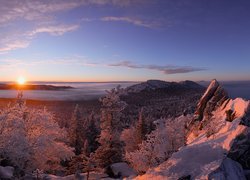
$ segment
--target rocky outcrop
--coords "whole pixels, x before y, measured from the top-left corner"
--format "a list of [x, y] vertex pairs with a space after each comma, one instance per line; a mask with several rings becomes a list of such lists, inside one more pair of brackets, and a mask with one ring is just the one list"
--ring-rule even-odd
[[[207, 121], [211, 120], [212, 114], [212, 112], [216, 110], [219, 107], [226, 101], [229, 102], [228, 94], [227, 93], [218, 82], [216, 79], [212, 80], [206, 91], [199, 101], [197, 107], [196, 112], [195, 110], [194, 118], [189, 122], [187, 126], [189, 131], [193, 131], [195, 127], [196, 128], [199, 128], [200, 131], [203, 128], [204, 124], [207, 124]], [[226, 106], [227, 102], [225, 105]]]
[[250, 103], [243, 118], [242, 119], [241, 124], [246, 126], [250, 127]]
[[250, 130], [248, 129], [243, 133], [238, 136], [235, 140], [228, 154], [228, 157], [236, 161], [241, 164], [244, 169], [250, 169]]
[[211, 112], [212, 112], [220, 106], [228, 99], [228, 95], [227, 93], [221, 86], [216, 79], [212, 80], [204, 95], [203, 95], [198, 104], [197, 109], [195, 113], [195, 120], [202, 121], [204, 118], [207, 119], [211, 117]]

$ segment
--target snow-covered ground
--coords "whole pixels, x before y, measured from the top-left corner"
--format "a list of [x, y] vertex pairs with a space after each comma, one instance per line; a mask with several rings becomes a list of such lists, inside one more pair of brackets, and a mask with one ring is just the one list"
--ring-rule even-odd
[[[208, 177], [213, 177], [216, 179], [231, 179], [229, 180], [245, 179], [243, 171], [240, 165], [236, 162], [226, 157], [227, 154], [230, 149], [232, 144], [236, 137], [248, 129], [249, 127], [242, 125], [240, 125], [241, 119], [244, 115], [249, 104], [249, 101], [246, 101], [238, 97], [237, 99], [224, 102], [225, 103], [214, 112], [210, 123], [215, 123], [217, 130], [214, 134], [208, 137], [207, 134], [207, 130], [201, 130], [198, 135], [195, 136], [191, 133], [188, 138], [188, 145], [183, 147], [177, 152], [172, 155], [169, 159], [157, 167], [153, 169], [148, 170], [146, 174], [142, 176], [137, 177], [137, 179], [171, 179], [177, 179], [181, 177], [191, 176], [191, 179], [208, 179]], [[231, 122], [226, 121], [226, 111], [230, 109], [237, 113], [236, 114], [235, 119]]]

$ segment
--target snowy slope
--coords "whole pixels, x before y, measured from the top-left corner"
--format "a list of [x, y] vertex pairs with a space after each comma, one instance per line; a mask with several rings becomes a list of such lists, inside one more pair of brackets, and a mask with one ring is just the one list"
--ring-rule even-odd
[[[234, 100], [226, 99], [217, 107], [214, 107], [214, 111], [210, 113], [209, 119], [202, 119], [199, 121], [195, 122], [193, 126], [198, 127], [198, 130], [194, 128], [191, 128], [192, 133], [188, 133], [187, 141], [187, 145], [179, 149], [179, 151], [175, 153], [166, 161], [156, 168], [148, 170], [145, 175], [137, 177], [137, 179], [176, 179], [189, 176], [192, 179], [232, 179], [236, 180], [245, 179], [244, 173], [240, 164], [228, 158], [227, 155], [231, 148], [232, 144], [238, 136], [247, 131], [249, 132], [249, 127], [241, 124], [242, 119], [246, 112], [249, 105], [249, 101], [246, 101], [240, 98]], [[217, 81], [212, 81], [208, 89], [202, 98], [198, 106], [198, 108], [202, 106], [204, 111], [209, 106], [208, 102], [212, 99], [214, 104], [218, 103], [213, 101], [218, 98], [219, 102], [221, 99], [216, 97], [215, 93], [218, 88], [220, 92], [222, 92]], [[235, 112], [234, 120], [231, 122], [226, 121], [227, 118], [226, 113], [229, 109]], [[208, 93], [213, 91], [213, 93], [208, 98]], [[202, 100], [207, 97], [207, 101]], [[205, 102], [207, 104], [201, 104]], [[216, 96], [221, 97], [223, 96]]]

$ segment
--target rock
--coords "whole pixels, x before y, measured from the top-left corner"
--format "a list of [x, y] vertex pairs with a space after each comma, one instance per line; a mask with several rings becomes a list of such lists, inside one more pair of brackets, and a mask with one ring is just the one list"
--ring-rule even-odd
[[194, 117], [187, 125], [188, 129], [192, 131], [195, 128], [199, 128], [197, 129], [202, 130], [206, 121], [210, 120], [212, 116], [212, 112], [216, 110], [219, 107], [227, 100], [229, 99], [227, 92], [224, 90], [218, 82], [216, 79], [212, 80], [206, 91], [199, 101], [195, 112]]
[[242, 117], [241, 125], [244, 125], [250, 127], [250, 104], [249, 104], [246, 112], [243, 118]]
[[179, 180], [191, 180], [191, 175], [186, 175], [188, 176], [183, 176], [178, 179]]
[[214, 80], [212, 80], [209, 86], [204, 94], [200, 100], [198, 104], [197, 109], [195, 113], [195, 116], [196, 120], [201, 121], [205, 118], [209, 118], [211, 116], [211, 112], [212, 112], [221, 105], [222, 105], [224, 101], [228, 99], [228, 95], [226, 91], [222, 88], [215, 78]]
[[222, 163], [220, 167], [216, 170], [213, 172], [209, 174], [208, 179], [210, 180], [214, 179], [225, 180], [246, 180], [244, 171], [243, 170], [240, 164], [235, 161], [234, 161], [229, 158], [225, 158]]
[[111, 167], [109, 168], [112, 172], [114, 177], [117, 178], [133, 177], [137, 175], [137, 174], [127, 163], [123, 162], [118, 162], [120, 163], [115, 163], [109, 166]]
[[232, 145], [232, 146], [228, 154], [228, 157], [241, 164], [244, 169], [250, 169], [250, 132], [249, 132], [250, 130], [248, 130], [238, 136], [237, 137]]
[[14, 168], [10, 166], [5, 166], [7, 167], [0, 166], [0, 179], [12, 179], [13, 177]]

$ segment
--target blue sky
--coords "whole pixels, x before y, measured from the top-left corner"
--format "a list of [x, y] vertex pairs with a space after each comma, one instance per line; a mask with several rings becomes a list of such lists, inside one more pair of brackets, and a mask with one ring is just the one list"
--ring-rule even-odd
[[26, 0], [22, 1], [16, 0], [0, 0], [0, 81], [13, 81], [19, 76], [24, 76], [27, 80], [34, 81], [139, 81], [150, 79], [160, 79], [169, 81], [194, 80], [209, 80], [215, 78], [219, 80], [250, 80], [250, 33], [250, 0], [132, 0]]

